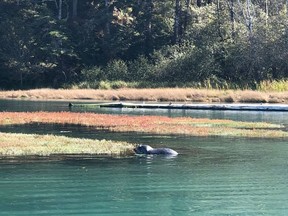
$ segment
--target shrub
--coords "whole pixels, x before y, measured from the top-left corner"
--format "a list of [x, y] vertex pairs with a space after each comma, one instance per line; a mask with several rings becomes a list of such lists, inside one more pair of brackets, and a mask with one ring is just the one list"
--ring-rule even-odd
[[127, 76], [128, 70], [127, 64], [122, 60], [111, 60], [104, 69], [105, 73], [105, 77], [106, 79], [111, 81], [122, 80], [127, 80]]
[[110, 82], [105, 81], [101, 81], [99, 84], [99, 89], [107, 89], [105, 90], [111, 89], [111, 87]]
[[137, 81], [141, 80], [143, 81], [152, 80], [155, 75], [154, 72], [155, 68], [153, 64], [145, 57], [144, 56], [140, 56], [140, 57], [133, 61], [129, 63], [128, 71], [129, 77], [129, 81]]
[[110, 84], [111, 88], [114, 89], [127, 88], [128, 86], [129, 85], [125, 82], [120, 80], [118, 81], [112, 81]]
[[82, 75], [84, 81], [90, 82], [94, 82], [98, 80], [100, 80], [104, 78], [104, 74], [102, 68], [97, 66], [96, 66], [89, 68], [85, 68], [81, 71], [81, 75]]

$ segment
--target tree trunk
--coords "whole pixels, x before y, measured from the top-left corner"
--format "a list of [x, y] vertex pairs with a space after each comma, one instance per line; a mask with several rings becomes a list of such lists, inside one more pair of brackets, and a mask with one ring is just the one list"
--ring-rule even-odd
[[152, 26], [153, 8], [153, 0], [147, 0], [146, 3], [145, 9], [146, 17], [145, 35], [145, 44], [146, 48], [145, 49], [146, 55], [148, 55], [152, 49], [153, 44], [152, 39]]
[[268, 8], [268, 0], [265, 0], [265, 13], [267, 18], [268, 16], [268, 11], [269, 13]]
[[230, 16], [231, 24], [232, 38], [236, 37], [235, 36], [235, 19], [234, 12], [235, 14], [234, 9], [234, 0], [230, 0]]
[[111, 47], [111, 33], [110, 29], [111, 15], [109, 10], [110, 6], [110, 0], [105, 0], [105, 12], [104, 10], [105, 19], [104, 30], [103, 45], [102, 49], [106, 59], [110, 60], [112, 56]]
[[253, 31], [253, 20], [251, 10], [251, 2], [250, 0], [246, 0], [247, 8], [247, 25], [249, 32], [249, 36], [252, 37]]
[[110, 38], [110, 20], [109, 5], [110, 4], [109, 0], [105, 0], [105, 9], [106, 13], [105, 11], [106, 17], [106, 22], [105, 26], [106, 34], [107, 38], [109, 36]]
[[73, 10], [72, 17], [75, 18], [77, 17], [78, 11], [78, 0], [73, 0]]
[[221, 38], [221, 41], [224, 41], [224, 38], [221, 30], [222, 28], [221, 12], [221, 9], [220, 0], [217, 0], [216, 5], [217, 21], [218, 29], [217, 27], [219, 38]]
[[202, 3], [202, 0], [197, 0], [196, 3], [198, 7], [201, 7]]
[[61, 20], [62, 18], [62, 2], [63, 4], [62, 0], [59, 0], [58, 14], [58, 20]]
[[180, 27], [181, 11], [181, 4], [180, 0], [175, 0], [175, 9], [174, 26], [174, 39], [173, 37], [174, 44], [176, 44], [180, 42], [180, 31], [181, 25]]
[[190, 8], [191, 0], [186, 0], [185, 3], [186, 4], [185, 7], [186, 7], [185, 12], [183, 27], [183, 33], [184, 35], [187, 29], [188, 24], [189, 12]]

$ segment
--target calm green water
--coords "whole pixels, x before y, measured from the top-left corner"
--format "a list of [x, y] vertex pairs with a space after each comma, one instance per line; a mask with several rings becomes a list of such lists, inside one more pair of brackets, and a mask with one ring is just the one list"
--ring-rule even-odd
[[[61, 135], [80, 137], [103, 138], [149, 144], [155, 147], [165, 146], [173, 148], [180, 153], [177, 157], [169, 158], [161, 156], [147, 157], [113, 158], [103, 158], [80, 160], [48, 161], [1, 161], [0, 166], [0, 215], [126, 215], [215, 215], [288, 215], [288, 139], [263, 139], [205, 138], [167, 136], [163, 137], [141, 134], [117, 133], [106, 133], [79, 127], [65, 127], [57, 125], [50, 126], [44, 125], [0, 128], [0, 131], [61, 134], [66, 129], [66, 133]], [[275, 113], [249, 113], [250, 119], [255, 118], [288, 124], [285, 119], [287, 114]], [[33, 110], [44, 110], [57, 111], [56, 106], [67, 109], [63, 102], [50, 102], [51, 108], [44, 101], [40, 109], [34, 103]], [[30, 108], [31, 102], [27, 105], [7, 106], [7, 110], [13, 109], [18, 112], [20, 107]], [[231, 114], [221, 111], [218, 116], [238, 115], [242, 118], [241, 114], [235, 112]], [[216, 113], [209, 114], [217, 118]]]
[[287, 203], [288, 199], [288, 171], [287, 156], [288, 146], [285, 140], [263, 142], [259, 140], [236, 139], [189, 138], [183, 137], [176, 140], [166, 139], [167, 143], [175, 148], [182, 143], [184, 147], [180, 148], [181, 154], [175, 158], [166, 158], [161, 156], [124, 158], [120, 159], [106, 158], [90, 160], [69, 160], [58, 162], [8, 163], [0, 165], [0, 215], [7, 215], [160, 215], [287, 215], [288, 211]]

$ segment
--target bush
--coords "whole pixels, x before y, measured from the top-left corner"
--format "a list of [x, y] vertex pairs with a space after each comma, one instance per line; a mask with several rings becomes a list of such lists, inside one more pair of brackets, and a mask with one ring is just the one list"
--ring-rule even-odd
[[145, 81], [152, 80], [155, 75], [154, 72], [155, 68], [153, 64], [145, 57], [144, 56], [140, 56], [135, 60], [129, 63], [128, 71], [129, 77], [129, 81], [140, 81], [138, 80]]
[[129, 85], [125, 82], [120, 80], [118, 81], [112, 81], [110, 84], [111, 88], [114, 89], [127, 88], [128, 86]]
[[102, 81], [99, 83], [99, 87], [97, 88], [102, 89], [107, 89], [105, 90], [111, 89], [111, 87], [110, 82], [106, 81]]
[[125, 80], [126, 82], [128, 75], [127, 77], [128, 69], [127, 64], [122, 60], [111, 60], [107, 65], [104, 70], [105, 74], [105, 78], [108, 80], [112, 81], [121, 80]]
[[97, 66], [96, 66], [89, 68], [85, 68], [81, 71], [81, 75], [82, 75], [84, 81], [91, 82], [95, 82], [95, 81], [103, 79], [104, 74], [102, 68]]

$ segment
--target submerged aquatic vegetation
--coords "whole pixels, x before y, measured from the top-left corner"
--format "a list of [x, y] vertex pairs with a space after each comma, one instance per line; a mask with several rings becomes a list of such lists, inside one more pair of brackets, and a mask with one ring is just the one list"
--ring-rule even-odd
[[132, 154], [134, 146], [135, 145], [124, 142], [118, 142], [103, 140], [82, 139], [76, 138], [70, 138], [62, 136], [46, 135], [24, 134], [0, 133], [0, 156], [38, 156], [65, 155], [69, 154], [74, 155], [74, 154], [81, 155], [123, 155]]
[[30, 113], [22, 112], [2, 112], [0, 115], [0, 124], [2, 125], [39, 123], [52, 124], [67, 124], [94, 127], [101, 130], [102, 129], [118, 132], [137, 132], [159, 134], [167, 134], [199, 136], [222, 136], [265, 137], [269, 138], [282, 137], [288, 137], [288, 132], [283, 130], [281, 125], [259, 122], [244, 122], [228, 120], [202, 119], [199, 118], [183, 117], [172, 118], [160, 116], [134, 116], [112, 115], [105, 114], [85, 113], [59, 112], [34, 112]]

